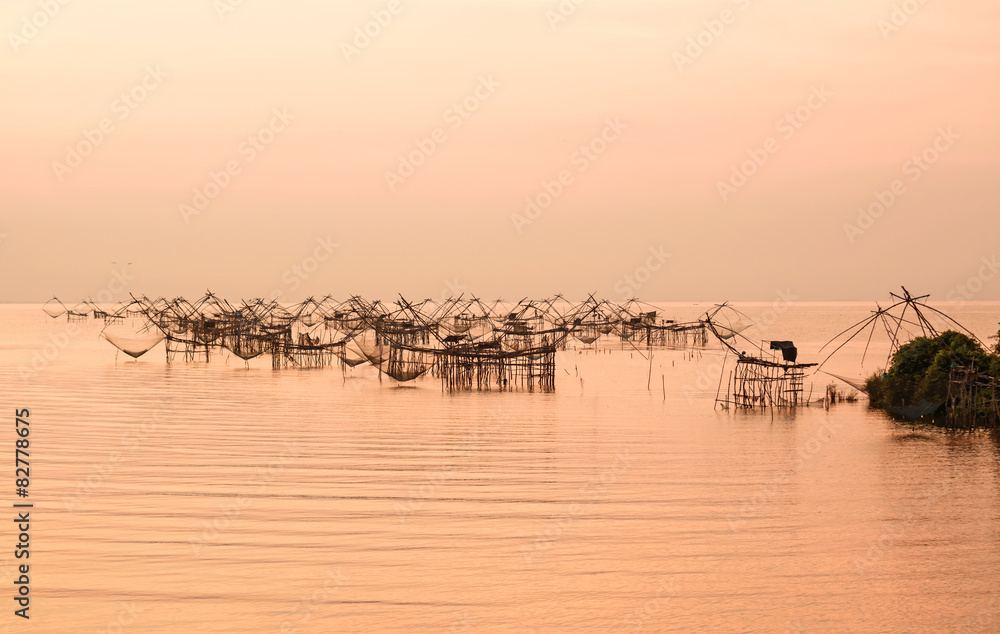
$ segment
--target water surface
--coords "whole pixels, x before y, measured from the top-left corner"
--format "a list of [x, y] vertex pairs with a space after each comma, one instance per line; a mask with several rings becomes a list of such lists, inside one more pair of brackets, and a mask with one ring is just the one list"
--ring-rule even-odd
[[[51, 320], [36, 306], [4, 306], [0, 308], [0, 401], [13, 422], [14, 408], [31, 408], [32, 596], [30, 631], [49, 632], [120, 631], [129, 632], [339, 632], [1000, 631], [1000, 446], [995, 437], [900, 424], [860, 403], [759, 415], [713, 410], [721, 368], [721, 350], [654, 350], [652, 362], [621, 343], [559, 352], [556, 393], [444, 393], [433, 376], [400, 386], [369, 368], [272, 371], [266, 358], [249, 363], [221, 355], [208, 364], [165, 363], [162, 344], [134, 363], [97, 336], [102, 325]], [[832, 335], [869, 314], [866, 304], [742, 305], [764, 325], [753, 336], [796, 340], [802, 361], [818, 360], [817, 349]], [[974, 303], [949, 311], [983, 337], [996, 333], [1000, 304]], [[860, 352], [855, 345], [831, 365], [832, 372], [860, 376]], [[666, 315], [693, 319], [708, 305], [663, 305]], [[0, 575], [11, 588], [15, 559], [0, 556]], [[864, 367], [870, 373], [885, 357], [885, 346], [876, 344]], [[819, 374], [811, 379], [816, 399], [831, 379]], [[11, 600], [4, 622], [23, 631]]]

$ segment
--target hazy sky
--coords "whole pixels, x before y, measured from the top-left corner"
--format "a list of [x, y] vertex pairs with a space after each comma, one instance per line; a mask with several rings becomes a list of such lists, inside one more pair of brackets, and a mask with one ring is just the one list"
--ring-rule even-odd
[[232, 0], [5, 0], [0, 11], [0, 139], [0, 233], [1, 301], [43, 301], [55, 294], [70, 303], [120, 285], [111, 274], [127, 261], [128, 290], [152, 296], [198, 295], [207, 288], [232, 299], [269, 296], [295, 300], [311, 295], [432, 298], [455, 289], [494, 299], [595, 293], [613, 299], [635, 295], [646, 300], [772, 300], [780, 290], [803, 300], [882, 298], [902, 284], [940, 299], [1000, 299], [997, 234], [1000, 227], [1000, 5], [994, 0], [716, 0], [298, 1]]

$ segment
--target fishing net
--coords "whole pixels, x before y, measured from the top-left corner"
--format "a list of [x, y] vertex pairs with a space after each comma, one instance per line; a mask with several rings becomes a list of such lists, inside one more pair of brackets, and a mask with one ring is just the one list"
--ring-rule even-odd
[[56, 318], [68, 312], [66, 308], [58, 298], [53, 297], [43, 305], [42, 309], [50, 318]]
[[138, 327], [131, 324], [119, 323], [109, 325], [102, 331], [101, 336], [117, 348], [133, 358], [137, 358], [146, 353], [164, 339], [164, 333], [148, 322]]
[[425, 351], [405, 349], [392, 346], [388, 361], [382, 369], [384, 373], [399, 382], [405, 382], [413, 380], [423, 375], [433, 367], [435, 360], [434, 354], [429, 351]]
[[380, 341], [373, 331], [366, 330], [351, 341], [356, 351], [359, 353], [374, 366], [380, 366], [388, 359], [390, 351], [390, 346]]

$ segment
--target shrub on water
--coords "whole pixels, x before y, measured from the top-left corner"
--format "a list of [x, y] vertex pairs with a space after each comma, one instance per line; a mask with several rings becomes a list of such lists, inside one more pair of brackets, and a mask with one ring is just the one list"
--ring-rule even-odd
[[954, 367], [974, 368], [995, 377], [1000, 377], [1000, 350], [995, 349], [992, 354], [986, 351], [971, 337], [955, 331], [947, 331], [936, 337], [919, 337], [900, 347], [893, 356], [890, 368], [886, 374], [869, 378], [866, 384], [871, 406], [883, 408], [912, 404], [920, 400], [943, 402], [947, 397], [950, 374]]

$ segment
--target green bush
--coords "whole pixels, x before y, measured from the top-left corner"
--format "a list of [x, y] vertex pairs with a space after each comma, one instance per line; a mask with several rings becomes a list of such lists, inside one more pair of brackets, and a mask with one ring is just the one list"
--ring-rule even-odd
[[883, 408], [911, 404], [921, 400], [944, 402], [947, 396], [949, 376], [952, 368], [960, 366], [987, 373], [995, 377], [1000, 376], [1000, 342], [992, 353], [987, 353], [974, 339], [955, 331], [947, 331], [936, 337], [919, 337], [900, 347], [892, 358], [890, 369], [885, 374], [871, 376], [866, 384], [871, 406]]

